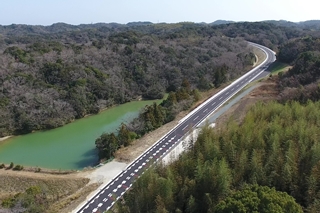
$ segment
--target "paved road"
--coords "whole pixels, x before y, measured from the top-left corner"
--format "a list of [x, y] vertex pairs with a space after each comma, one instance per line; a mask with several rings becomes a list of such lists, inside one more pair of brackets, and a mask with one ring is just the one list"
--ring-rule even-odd
[[265, 71], [270, 64], [275, 61], [275, 56], [273, 51], [263, 46], [251, 43], [248, 43], [263, 50], [267, 55], [267, 59], [259, 67], [252, 70], [212, 97], [183, 119], [179, 124], [133, 162], [121, 173], [105, 186], [92, 198], [83, 206], [76, 213], [83, 213], [102, 212], [110, 209], [119, 198], [131, 187], [133, 182], [150, 166], [166, 155], [166, 153], [179, 143], [183, 137], [191, 128], [195, 127], [203, 121], [218, 108], [244, 87], [250, 82], [267, 74]]

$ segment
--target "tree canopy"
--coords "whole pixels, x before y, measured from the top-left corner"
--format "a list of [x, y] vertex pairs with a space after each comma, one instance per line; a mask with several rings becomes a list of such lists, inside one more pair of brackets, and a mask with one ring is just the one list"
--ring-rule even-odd
[[215, 213], [244, 213], [248, 212], [265, 213], [303, 213], [301, 206], [297, 204], [293, 198], [286, 193], [277, 191], [273, 188], [270, 188], [266, 186], [248, 185], [239, 190], [227, 197], [222, 201], [220, 201], [216, 207]]

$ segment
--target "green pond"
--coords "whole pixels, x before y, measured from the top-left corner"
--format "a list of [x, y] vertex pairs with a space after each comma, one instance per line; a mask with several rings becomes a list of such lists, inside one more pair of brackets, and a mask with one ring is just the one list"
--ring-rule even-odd
[[[140, 110], [146, 105], [151, 105], [154, 101], [134, 101], [108, 109], [96, 115], [89, 116], [75, 121], [62, 127], [51, 130], [32, 133], [13, 137], [4, 141], [0, 142], [0, 163], [5, 163], [7, 164], [11, 162], [22, 165], [27, 166], [48, 168], [52, 169], [73, 170], [83, 169], [84, 167], [93, 166], [98, 162], [97, 154], [95, 148], [95, 139], [100, 136], [103, 132], [114, 132], [122, 122], [127, 122], [132, 120], [138, 116]], [[161, 100], [155, 101], [159, 103]]]

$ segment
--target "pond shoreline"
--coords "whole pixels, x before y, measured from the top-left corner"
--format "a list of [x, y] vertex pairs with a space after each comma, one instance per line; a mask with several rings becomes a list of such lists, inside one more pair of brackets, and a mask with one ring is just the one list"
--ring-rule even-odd
[[13, 135], [9, 135], [11, 136], [0, 137], [0, 142], [4, 141], [12, 137], [13, 137]]
[[140, 111], [146, 106], [158, 101], [158, 103], [162, 100], [153, 100], [149, 101], [133, 101], [106, 109], [97, 114], [78, 119], [64, 126], [46, 131], [34, 131], [33, 133], [21, 135], [14, 135], [10, 137], [2, 137], [0, 144], [0, 163], [8, 164], [11, 162], [18, 165], [22, 165], [25, 167], [36, 167], [63, 170], [80, 170], [86, 167], [95, 167], [98, 163], [98, 156], [95, 147], [95, 141], [103, 132], [112, 132], [117, 131], [117, 129], [122, 122], [129, 122], [138, 116]]

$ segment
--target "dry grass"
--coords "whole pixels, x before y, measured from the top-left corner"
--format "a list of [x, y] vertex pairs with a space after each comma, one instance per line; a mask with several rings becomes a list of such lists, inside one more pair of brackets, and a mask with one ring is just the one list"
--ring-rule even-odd
[[[60, 202], [69, 197], [73, 199], [80, 197], [81, 193], [78, 197], [77, 192], [81, 189], [86, 189], [86, 185], [89, 181], [89, 179], [76, 177], [76, 174], [59, 175], [45, 174], [23, 171], [16, 171], [0, 169], [0, 200], [16, 194], [23, 192], [28, 188], [32, 186], [40, 186], [46, 194], [48, 199], [53, 206], [61, 206]], [[92, 191], [94, 189], [88, 188]], [[60, 211], [54, 211], [57, 212], [62, 212]]]
[[253, 51], [253, 52], [256, 56], [258, 58], [258, 62], [253, 65], [256, 66], [262, 63], [266, 58], [266, 54], [261, 50], [255, 47], [252, 47]]
[[97, 189], [100, 184], [96, 183], [92, 184], [90, 184], [80, 189], [76, 192], [62, 199], [61, 199], [52, 205], [50, 207], [48, 211], [49, 212], [71, 212], [75, 209], [83, 202], [86, 200], [88, 194], [89, 194], [96, 189]]
[[269, 78], [259, 82], [257, 87], [230, 108], [216, 120], [216, 125], [217, 129], [222, 128], [224, 127], [227, 122], [231, 119], [234, 120], [239, 123], [241, 122], [250, 108], [256, 103], [260, 101], [264, 101], [265, 102], [269, 101], [274, 100], [276, 99], [279, 93], [279, 89], [276, 82], [276, 77], [273, 78]]

